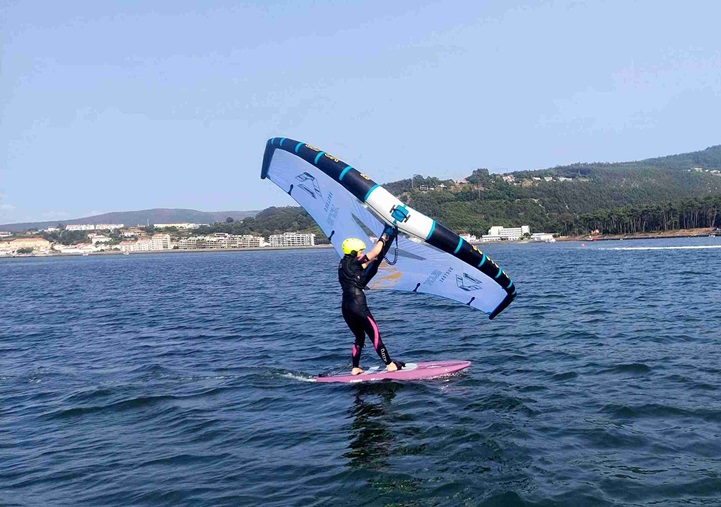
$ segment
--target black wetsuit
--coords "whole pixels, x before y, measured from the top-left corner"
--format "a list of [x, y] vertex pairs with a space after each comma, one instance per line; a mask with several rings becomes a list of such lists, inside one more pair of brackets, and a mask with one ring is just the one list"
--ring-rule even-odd
[[343, 291], [342, 308], [342, 313], [345, 320], [355, 337], [355, 342], [352, 349], [352, 357], [353, 367], [359, 368], [361, 352], [365, 341], [365, 333], [370, 337], [377, 353], [386, 365], [392, 362], [389, 354], [383, 343], [376, 323], [367, 305], [364, 289], [377, 272], [380, 264], [392, 241], [386, 241], [380, 255], [363, 268], [362, 264], [368, 262], [367, 256], [358, 257], [348, 254], [341, 259], [338, 270], [339, 280]]

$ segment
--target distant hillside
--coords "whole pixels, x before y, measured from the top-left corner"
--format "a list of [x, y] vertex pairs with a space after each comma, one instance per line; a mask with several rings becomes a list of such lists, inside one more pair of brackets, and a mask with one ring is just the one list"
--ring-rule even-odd
[[431, 177], [418, 177], [384, 184], [386, 188], [402, 200], [456, 231], [484, 234], [491, 225], [509, 226], [527, 224], [534, 230], [560, 231], [569, 229], [574, 219], [580, 215], [627, 206], [648, 206], [721, 195], [721, 146], [713, 146], [702, 151], [623, 163], [582, 163], [532, 171], [520, 171], [503, 174], [491, 174], [487, 169], [477, 169], [462, 183]]
[[579, 163], [551, 168], [532, 171], [517, 171], [512, 174], [519, 175], [534, 173], [534, 175], [555, 173], [560, 174], [575, 175], [579, 172], [588, 174], [595, 169], [616, 170], [641, 169], [645, 168], [668, 169], [679, 171], [696, 168], [702, 168], [710, 170], [721, 170], [721, 145], [716, 145], [700, 151], [646, 159], [638, 161], [606, 163], [601, 162], [587, 163]]
[[188, 223], [211, 224], [215, 222], [224, 222], [228, 216], [237, 221], [247, 217], [254, 217], [259, 211], [226, 211], [206, 212], [189, 209], [150, 209], [139, 211], [115, 212], [69, 220], [21, 223], [0, 225], [0, 230], [14, 232], [24, 231], [30, 229], [42, 229], [55, 226], [60, 222], [64, 225], [75, 224], [99, 224], [120, 223], [130, 226], [160, 223]]
[[550, 213], [588, 213], [599, 209], [617, 206], [652, 204], [680, 199], [686, 199], [721, 194], [721, 145], [695, 152], [623, 163], [582, 163], [542, 170], [512, 173], [517, 180], [530, 177], [570, 178], [571, 182], [542, 182], [527, 188], [515, 197], [540, 199]]

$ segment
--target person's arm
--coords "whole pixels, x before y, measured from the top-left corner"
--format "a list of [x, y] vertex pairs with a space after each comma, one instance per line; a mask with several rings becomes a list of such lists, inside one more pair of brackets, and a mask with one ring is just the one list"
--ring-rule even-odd
[[366, 268], [368, 264], [376, 259], [380, 253], [383, 247], [384, 243], [380, 238], [371, 250], [365, 254], [366, 262], [362, 263], [363, 268]]
[[368, 267], [368, 265], [377, 260], [379, 264], [390, 245], [397, 235], [398, 231], [396, 227], [386, 226], [379, 239], [371, 250], [365, 254], [367, 260], [361, 265], [364, 269]]

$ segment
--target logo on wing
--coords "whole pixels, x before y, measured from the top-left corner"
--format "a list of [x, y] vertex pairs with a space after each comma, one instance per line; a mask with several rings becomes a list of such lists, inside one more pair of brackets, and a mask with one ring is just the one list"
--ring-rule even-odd
[[464, 272], [463, 275], [456, 275], [456, 282], [458, 287], [463, 290], [468, 291], [474, 291], [482, 289], [482, 282]]
[[322, 197], [320, 186], [316, 178], [306, 171], [296, 176], [296, 180], [302, 182], [297, 186], [307, 192], [312, 198]]

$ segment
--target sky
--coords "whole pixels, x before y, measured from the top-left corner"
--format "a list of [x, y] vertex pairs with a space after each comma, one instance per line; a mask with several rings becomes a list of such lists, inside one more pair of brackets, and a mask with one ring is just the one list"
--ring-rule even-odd
[[287, 137], [312, 144], [347, 162], [382, 183], [420, 174], [459, 179], [482, 167], [498, 172], [547, 168], [576, 162], [627, 161], [699, 150], [721, 143], [721, 39], [718, 35], [721, 3], [715, 0], [683, 2], [658, 0], [578, 1], [451, 0], [337, 1], [85, 1], [41, 2], [0, 0], [0, 223], [71, 219], [105, 212], [160, 208], [189, 208], [207, 211], [260, 209], [296, 203], [269, 181], [258, 178], [265, 144], [270, 137]]

